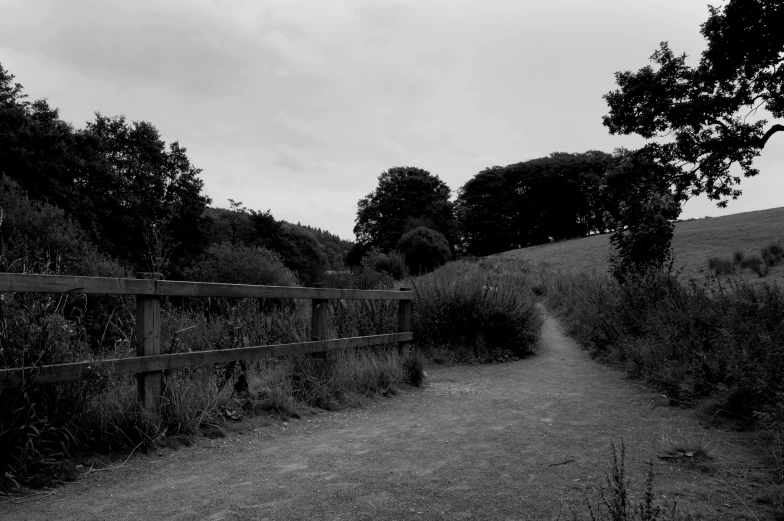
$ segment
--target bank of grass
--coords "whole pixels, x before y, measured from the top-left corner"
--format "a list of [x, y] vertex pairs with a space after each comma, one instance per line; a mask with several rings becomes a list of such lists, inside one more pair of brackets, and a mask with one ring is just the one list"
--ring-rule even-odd
[[[719, 217], [677, 222], [674, 229], [673, 248], [677, 267], [681, 272], [679, 279], [686, 280], [690, 277], [704, 279], [714, 274], [712, 269], [708, 269], [706, 262], [711, 257], [728, 257], [738, 249], [753, 257], [760, 257], [760, 247], [784, 240], [784, 207], [765, 210], [741, 213]], [[611, 250], [608, 233], [581, 238], [556, 242], [514, 250], [498, 254], [502, 257], [523, 260], [535, 265], [546, 263], [555, 268], [572, 271], [605, 273], [608, 268], [607, 257]], [[737, 271], [732, 277], [752, 282], [777, 281], [780, 285], [784, 279], [784, 268], [780, 265], [770, 266], [763, 279], [751, 267]]]

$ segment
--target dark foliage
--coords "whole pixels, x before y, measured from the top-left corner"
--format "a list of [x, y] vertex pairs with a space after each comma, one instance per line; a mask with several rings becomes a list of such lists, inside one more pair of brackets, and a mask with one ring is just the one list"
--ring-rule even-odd
[[457, 223], [450, 197], [450, 188], [437, 176], [417, 167], [394, 167], [382, 173], [378, 179], [378, 188], [358, 202], [358, 211], [354, 230], [358, 244], [365, 248], [375, 247], [385, 252], [393, 250], [405, 232], [423, 226], [433, 229], [443, 235], [453, 249], [457, 234]]
[[340, 270], [345, 266], [344, 262], [352, 246], [351, 242], [342, 240], [337, 236], [325, 231], [318, 229], [276, 220], [270, 211], [260, 212], [244, 208], [241, 202], [230, 201], [231, 209], [209, 208], [205, 213], [212, 221], [209, 231], [209, 241], [214, 244], [224, 242], [233, 244], [266, 248], [277, 253], [288, 268], [296, 272], [301, 282], [307, 284], [320, 281], [326, 270]]
[[611, 211], [606, 212], [605, 221], [614, 229], [609, 241], [615, 250], [610, 259], [610, 270], [614, 277], [621, 282], [631, 273], [638, 274], [661, 269], [672, 259], [671, 244], [674, 231], [674, 223], [681, 211], [681, 207], [667, 182], [667, 168], [637, 152], [619, 151], [616, 155], [616, 165], [607, 175], [603, 189], [606, 196], [615, 203]]
[[210, 200], [201, 193], [203, 183], [198, 176], [201, 171], [190, 164], [185, 148], [174, 142], [167, 147], [154, 126], [147, 122], [127, 122], [123, 116], [111, 118], [96, 114], [96, 120], [77, 130], [60, 119], [58, 110], [50, 107], [45, 100], [27, 101], [20, 85], [13, 82], [14, 76], [0, 66], [0, 173], [12, 179], [33, 198], [54, 205], [78, 222], [102, 251], [142, 271], [149, 268], [145, 245], [151, 229], [165, 230], [164, 240], [171, 249], [169, 257], [171, 272], [178, 273], [206, 244], [204, 210]]
[[465, 253], [482, 256], [518, 248], [605, 231], [603, 216], [605, 206], [600, 189], [603, 177], [612, 164], [612, 155], [597, 151], [590, 151], [582, 154], [554, 153], [547, 157], [501, 167], [497, 166], [486, 169], [475, 176], [460, 189], [457, 201], [457, 210]]
[[686, 54], [677, 56], [664, 41], [650, 59], [657, 67], [646, 66], [635, 72], [616, 72], [618, 89], [605, 95], [610, 111], [603, 121], [612, 134], [638, 134], [647, 139], [670, 136], [666, 141], [649, 143], [645, 148], [648, 154], [677, 170], [674, 182], [678, 194], [695, 195], [703, 193], [725, 207], [729, 198], [736, 199], [742, 193], [736, 188], [741, 179], [732, 173], [731, 166], [738, 165], [746, 177], [758, 175], [752, 163], [774, 133], [784, 130], [783, 124], [768, 125], [767, 120], [746, 119], [761, 107], [775, 118], [784, 118], [784, 34], [781, 30], [781, 21], [784, 17], [784, 4], [778, 0], [731, 0], [722, 7], [709, 7], [709, 17], [700, 30], [708, 45], [696, 67], [686, 66]]
[[451, 259], [449, 244], [443, 235], [431, 229], [421, 226], [404, 234], [397, 243], [397, 247], [405, 258], [405, 262], [409, 272], [416, 275], [429, 272], [441, 266]]

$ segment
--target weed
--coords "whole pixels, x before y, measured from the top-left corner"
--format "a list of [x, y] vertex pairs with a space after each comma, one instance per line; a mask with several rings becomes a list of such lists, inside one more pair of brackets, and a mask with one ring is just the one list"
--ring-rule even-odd
[[[631, 490], [625, 467], [626, 451], [625, 445], [622, 439], [619, 453], [613, 441], [611, 443], [610, 471], [606, 474], [606, 484], [599, 492], [599, 497], [592, 504], [586, 497], [587, 520], [595, 521], [669, 521], [682, 520], [687, 521], [694, 518], [689, 514], [682, 514], [678, 511], [676, 503], [667, 503], [661, 504], [655, 499], [653, 462], [649, 462], [641, 500], [635, 502], [633, 498], [637, 495]], [[573, 517], [575, 521], [586, 518], [573, 511]]]
[[404, 377], [409, 384], [419, 387], [424, 383], [425, 376], [424, 367], [424, 357], [420, 351], [411, 351], [403, 362], [403, 371]]

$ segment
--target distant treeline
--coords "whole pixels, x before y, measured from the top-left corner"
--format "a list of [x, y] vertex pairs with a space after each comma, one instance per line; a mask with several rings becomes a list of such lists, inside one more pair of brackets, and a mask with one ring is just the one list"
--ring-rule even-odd
[[[633, 153], [619, 148], [612, 154], [594, 150], [583, 153], [553, 153], [548, 156], [508, 165], [487, 168], [478, 173], [458, 190], [456, 199], [451, 198], [451, 190], [438, 176], [417, 167], [394, 167], [380, 174], [377, 188], [358, 202], [357, 223], [354, 229], [358, 241], [348, 258], [348, 264], [355, 264], [371, 249], [386, 253], [398, 251], [405, 256], [410, 269], [417, 269], [413, 264], [421, 263], [422, 250], [433, 256], [445, 257], [434, 244], [438, 241], [446, 242], [451, 256], [484, 256], [514, 249], [615, 230], [620, 218], [620, 210], [630, 201], [642, 200], [632, 193], [637, 189], [641, 195], [651, 169], [626, 166], [633, 160]], [[417, 228], [420, 236], [418, 260], [412, 263], [405, 248], [408, 238]]]

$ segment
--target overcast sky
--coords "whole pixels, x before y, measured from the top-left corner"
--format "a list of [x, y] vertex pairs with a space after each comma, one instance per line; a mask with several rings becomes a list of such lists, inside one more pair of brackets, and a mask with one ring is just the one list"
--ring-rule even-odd
[[[357, 201], [376, 187], [378, 174], [392, 166], [417, 166], [437, 175], [455, 191], [482, 169], [542, 157], [556, 151], [578, 152], [640, 146], [641, 138], [609, 135], [600, 122], [607, 109], [601, 95], [614, 88], [614, 71], [644, 67], [660, 41], [667, 40], [676, 53], [686, 52], [694, 64], [705, 45], [698, 28], [707, 17], [707, 0], [478, 0], [348, 1], [326, 0], [154, 0], [0, 0], [0, 61], [33, 98], [45, 97], [79, 128], [97, 112], [153, 122], [167, 142], [178, 140], [195, 166], [201, 169], [206, 191], [215, 206], [227, 207], [229, 197], [257, 210], [270, 209], [276, 218], [320, 227], [352, 240]], [[784, 187], [784, 141], [775, 135], [756, 163], [762, 175], [742, 183], [744, 195], [723, 211], [707, 200], [689, 201], [682, 217], [700, 217], [782, 206]]]

